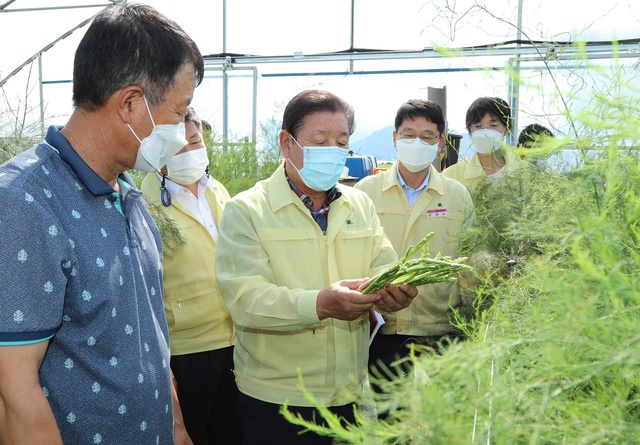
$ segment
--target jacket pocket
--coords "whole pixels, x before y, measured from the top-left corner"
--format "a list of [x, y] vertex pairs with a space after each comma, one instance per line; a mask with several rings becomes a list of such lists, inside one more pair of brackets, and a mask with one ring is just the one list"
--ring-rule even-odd
[[228, 312], [223, 304], [216, 285], [214, 281], [204, 281], [197, 283], [190, 283], [186, 285], [171, 289], [167, 289], [167, 299], [170, 306], [165, 309], [172, 314], [167, 313], [167, 318], [171, 328], [177, 331], [182, 331], [199, 327], [208, 324], [214, 324], [215, 320], [222, 320]]
[[335, 258], [338, 265], [338, 272], [341, 278], [350, 278], [355, 279], [362, 278], [368, 274], [373, 260], [373, 230], [367, 227], [350, 230], [344, 230], [339, 233], [334, 241]]

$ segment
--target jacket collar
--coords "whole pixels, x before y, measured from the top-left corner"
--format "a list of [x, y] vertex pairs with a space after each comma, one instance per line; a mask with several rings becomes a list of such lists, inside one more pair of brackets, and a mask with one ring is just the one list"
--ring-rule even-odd
[[[425, 190], [431, 189], [442, 195], [444, 194], [444, 182], [442, 177], [432, 164], [429, 167], [429, 175], [430, 179], [425, 188]], [[399, 161], [396, 161], [387, 171], [383, 179], [382, 190], [385, 191], [395, 186], [402, 188], [398, 180], [398, 167]]]
[[[467, 163], [467, 167], [464, 173], [464, 178], [467, 179], [486, 176], [484, 172], [484, 169], [479, 160], [476, 152], [468, 160], [461, 161]], [[524, 161], [519, 160], [513, 152], [513, 150], [508, 149], [503, 151], [503, 155], [505, 160], [504, 171], [511, 171], [519, 169]]]
[[[268, 180], [269, 194], [269, 203], [271, 208], [274, 213], [288, 205], [296, 205], [305, 210], [308, 211], [303, 202], [291, 188], [287, 180], [283, 162], [276, 170]], [[343, 194], [333, 202], [336, 203], [346, 203], [352, 207], [353, 207], [349, 199]], [[344, 190], [344, 186], [336, 185], [342, 192]]]

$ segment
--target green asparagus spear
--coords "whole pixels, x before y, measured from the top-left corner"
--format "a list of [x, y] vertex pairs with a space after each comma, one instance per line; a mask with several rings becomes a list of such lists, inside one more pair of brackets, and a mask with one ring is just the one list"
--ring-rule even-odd
[[[441, 282], [455, 281], [455, 273], [472, 270], [466, 263], [467, 257], [460, 257], [455, 260], [439, 254], [434, 258], [428, 258], [428, 242], [433, 236], [435, 232], [430, 232], [416, 245], [410, 247], [402, 258], [391, 265], [384, 271], [369, 280], [363, 289], [361, 293], [374, 293], [390, 284], [400, 285], [404, 283], [416, 286]], [[411, 258], [422, 248], [424, 250], [419, 258]]]

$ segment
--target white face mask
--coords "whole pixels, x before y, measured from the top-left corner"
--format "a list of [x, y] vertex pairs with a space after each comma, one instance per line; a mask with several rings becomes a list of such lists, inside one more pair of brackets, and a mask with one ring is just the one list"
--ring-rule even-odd
[[171, 158], [188, 143], [185, 137], [185, 126], [183, 121], [178, 124], [167, 124], [155, 125], [148, 103], [145, 96], [143, 96], [153, 127], [152, 133], [141, 141], [128, 123], [127, 125], [136, 138], [140, 143], [135, 164], [133, 168], [140, 171], [147, 172], [159, 171], [162, 166], [166, 165]]
[[175, 155], [166, 163], [167, 171], [167, 177], [178, 184], [185, 185], [193, 184], [202, 178], [209, 163], [206, 148], [192, 150]]
[[399, 161], [412, 173], [416, 173], [425, 169], [433, 162], [437, 155], [439, 145], [438, 143], [431, 145], [423, 143], [417, 136], [411, 143], [407, 143], [403, 139], [397, 138], [396, 141], [396, 148]]
[[504, 135], [496, 130], [488, 129], [481, 129], [475, 131], [471, 134], [472, 146], [477, 153], [484, 154], [490, 154], [490, 153], [501, 149], [501, 144], [504, 139]]

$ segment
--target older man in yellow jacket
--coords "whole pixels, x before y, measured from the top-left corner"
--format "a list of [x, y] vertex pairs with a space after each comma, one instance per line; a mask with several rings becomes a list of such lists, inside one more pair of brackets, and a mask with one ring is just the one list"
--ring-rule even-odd
[[283, 419], [279, 407], [286, 403], [291, 410], [309, 420], [323, 421], [311, 400], [304, 396], [299, 383], [332, 412], [354, 422], [354, 404], [367, 377], [369, 330], [368, 312], [375, 304], [380, 310], [393, 311], [406, 307], [418, 291], [410, 285], [389, 286], [372, 296], [357, 291], [372, 276], [395, 261], [397, 256], [383, 231], [371, 200], [361, 191], [335, 185], [345, 165], [349, 139], [354, 123], [353, 108], [341, 99], [328, 91], [308, 90], [296, 95], [285, 108], [279, 142], [285, 161], [272, 176], [228, 201], [222, 218], [216, 262], [216, 278], [236, 328], [237, 340], [234, 358], [237, 384], [240, 391], [239, 408], [245, 445], [272, 444], [331, 444], [333, 439], [307, 432]]
[[[444, 143], [445, 122], [441, 108], [433, 102], [422, 100], [410, 100], [400, 106], [396, 116], [393, 137], [399, 159], [387, 171], [367, 177], [358, 182], [355, 187], [366, 192], [375, 203], [378, 216], [396, 252], [401, 255], [431, 232], [436, 232], [428, 245], [430, 257], [439, 254], [454, 258], [458, 257], [458, 243], [455, 237], [469, 223], [473, 206], [469, 192], [462, 184], [439, 173], [432, 165]], [[370, 352], [370, 365], [382, 363], [388, 367], [399, 358], [408, 355], [412, 343], [436, 346], [443, 336], [451, 335], [455, 330], [450, 321], [451, 309], [457, 306], [460, 300], [456, 283], [439, 283], [420, 286], [418, 295], [409, 307], [394, 313], [383, 313], [385, 323], [373, 341]]]

